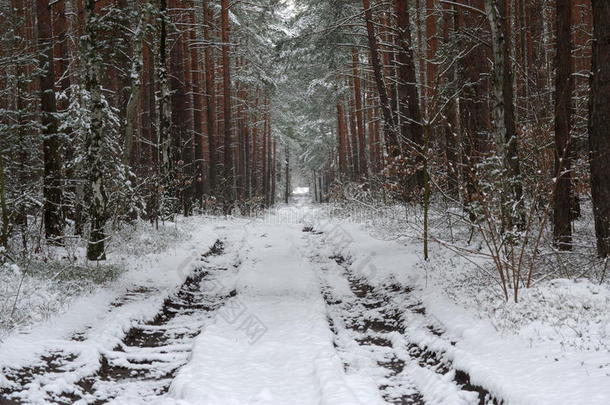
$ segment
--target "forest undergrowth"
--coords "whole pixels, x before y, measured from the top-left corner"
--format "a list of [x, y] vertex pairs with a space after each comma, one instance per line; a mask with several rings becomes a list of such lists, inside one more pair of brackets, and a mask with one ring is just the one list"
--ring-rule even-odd
[[[472, 315], [490, 322], [499, 333], [509, 336], [521, 335], [530, 341], [556, 343], [560, 348], [579, 350], [608, 350], [610, 346], [610, 326], [606, 311], [610, 304], [610, 286], [607, 261], [597, 257], [592, 229], [594, 220], [585, 207], [582, 216], [574, 222], [574, 247], [572, 251], [560, 251], [553, 244], [552, 229], [542, 220], [537, 224], [541, 235], [538, 241], [529, 238], [525, 251], [530, 252], [523, 260], [531, 270], [531, 280], [521, 279], [518, 288], [518, 299], [506, 299], [493, 253], [486, 244], [485, 237], [468, 219], [462, 209], [442, 199], [434, 199], [431, 204], [429, 214], [429, 237], [431, 241], [429, 260], [423, 260], [423, 255], [417, 266], [423, 275], [423, 289], [441, 290], [445, 295]], [[321, 209], [327, 216], [345, 222], [361, 223], [375, 239], [394, 241], [417, 250], [421, 255], [423, 243], [423, 208], [417, 205], [393, 203], [384, 198], [383, 193], [369, 193], [358, 187], [347, 186], [349, 196], [332, 200]], [[511, 280], [506, 285], [515, 291]], [[590, 203], [582, 202], [587, 207]]]

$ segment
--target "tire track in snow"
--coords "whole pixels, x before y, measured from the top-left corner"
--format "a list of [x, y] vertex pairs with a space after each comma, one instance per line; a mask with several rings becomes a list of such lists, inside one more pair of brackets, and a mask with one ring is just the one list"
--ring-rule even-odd
[[[134, 324], [117, 347], [110, 351], [102, 351], [99, 368], [95, 373], [69, 383], [63, 378], [69, 375], [73, 378], [78, 375], [80, 366], [78, 354], [58, 351], [42, 356], [40, 366], [5, 371], [9, 380], [13, 382], [13, 389], [0, 390], [0, 405], [39, 403], [60, 404], [103, 404], [117, 397], [138, 398], [155, 397], [166, 393], [177, 370], [187, 362], [193, 340], [201, 331], [208, 314], [216, 309], [231, 295], [216, 295], [202, 290], [206, 281], [212, 273], [227, 269], [210, 265], [210, 258], [224, 254], [224, 243], [219, 240], [200, 258], [205, 263], [190, 274], [177, 292], [166, 298], [161, 309], [153, 319]], [[143, 298], [154, 291], [150, 289], [134, 289], [114, 302], [111, 307], [120, 307], [132, 301]], [[73, 335], [73, 341], [85, 342], [86, 331]], [[32, 400], [32, 390], [36, 390], [40, 400]]]
[[[341, 268], [341, 277], [346, 281], [352, 295], [338, 294], [326, 279], [327, 274], [322, 274], [322, 293], [329, 309], [329, 323], [336, 336], [335, 345], [343, 358], [346, 371], [361, 365], [363, 355], [376, 360], [378, 369], [369, 367], [367, 371], [379, 374], [379, 368], [386, 369], [382, 376], [377, 375], [378, 386], [384, 400], [391, 404], [423, 404], [428, 403], [496, 405], [503, 403], [494, 398], [484, 388], [471, 384], [468, 374], [454, 368], [443, 352], [438, 352], [410, 340], [406, 328], [404, 311], [414, 316], [425, 318], [426, 312], [420, 302], [414, 302], [409, 290], [394, 283], [376, 289], [365, 280], [357, 277], [350, 270], [351, 263], [342, 256], [336, 255], [328, 258], [317, 256], [315, 262], [324, 263], [322, 270], [328, 272], [329, 264], [333, 262]], [[438, 339], [443, 339], [443, 332], [424, 320], [423, 325], [424, 333]], [[307, 226], [302, 230], [316, 236], [324, 234]]]
[[[336, 347], [344, 359], [344, 363], [347, 373], [352, 368], [360, 367], [376, 379], [382, 398], [389, 404], [421, 405], [425, 404], [422, 396], [405, 374], [405, 367], [407, 359], [395, 348], [396, 337], [403, 332], [398, 318], [399, 314], [385, 310], [387, 302], [381, 295], [377, 294], [367, 285], [352, 277], [348, 277], [349, 286], [353, 293], [352, 297], [336, 297], [329, 286], [323, 286], [323, 295], [329, 310], [329, 321], [336, 335]], [[342, 257], [333, 257], [340, 265], [343, 261]], [[377, 367], [373, 364], [366, 365], [367, 359], [375, 362]]]

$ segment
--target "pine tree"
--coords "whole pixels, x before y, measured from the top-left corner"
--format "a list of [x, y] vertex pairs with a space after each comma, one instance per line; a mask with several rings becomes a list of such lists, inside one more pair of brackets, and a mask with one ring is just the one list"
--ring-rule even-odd
[[48, 0], [36, 0], [36, 6], [40, 68], [41, 72], [40, 81], [42, 123], [44, 170], [44, 213], [45, 235], [48, 241], [58, 244], [63, 232], [61, 206], [62, 202], [61, 157], [60, 153], [61, 141], [57, 119], [57, 106], [55, 92], [55, 79], [53, 57], [52, 29], [50, 4]]
[[610, 2], [603, 0], [592, 0], [592, 4], [594, 35], [591, 83], [591, 94], [589, 124], [589, 136], [591, 183], [595, 224], [595, 231], [597, 239], [597, 250], [600, 257], [608, 257], [610, 253], [610, 183], [608, 179], [610, 175], [610, 135], [608, 131], [610, 124], [610, 43]]
[[571, 24], [572, 17], [570, 0], [565, 0], [556, 3], [556, 29], [557, 33], [556, 40], [557, 45], [555, 91], [555, 168], [554, 213], [553, 217], [554, 227], [554, 239], [558, 248], [562, 250], [571, 250], [572, 239], [571, 218], [572, 204], [571, 200], [572, 176], [571, 172], [572, 166], [571, 162], [572, 156], [571, 149], [571, 116], [572, 112], [571, 103], [573, 83], [572, 67]]
[[233, 123], [232, 118], [231, 70], [230, 49], [230, 31], [229, 8], [229, 0], [221, 0], [221, 20], [222, 60], [223, 82], [223, 99], [224, 137], [223, 141], [224, 145], [224, 166], [223, 175], [224, 188], [223, 197], [224, 212], [228, 214], [235, 199], [234, 192], [234, 166], [233, 155], [234, 151], [232, 127]]
[[369, 46], [370, 58], [382, 110], [384, 122], [384, 128], [386, 139], [386, 147], [390, 156], [398, 156], [401, 151], [401, 147], [396, 129], [396, 125], [395, 118], [392, 111], [386, 85], [384, 81], [382, 67], [379, 52], [379, 48], [370, 0], [363, 0], [364, 15], [367, 31], [367, 35]]

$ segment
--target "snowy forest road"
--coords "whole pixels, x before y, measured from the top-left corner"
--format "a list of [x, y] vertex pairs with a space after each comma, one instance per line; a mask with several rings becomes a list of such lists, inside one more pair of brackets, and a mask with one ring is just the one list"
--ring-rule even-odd
[[[416, 319], [420, 333], [442, 337], [442, 332], [426, 322], [425, 308], [411, 297], [410, 289], [391, 281], [382, 288], [374, 287], [353, 272], [353, 264], [349, 256], [340, 254], [336, 231], [341, 229], [340, 223], [330, 230], [321, 230], [301, 217], [312, 208], [293, 205], [263, 219], [230, 221], [218, 219], [218, 241], [197, 260], [201, 262], [176, 292], [167, 297], [157, 315], [144, 321], [134, 321], [122, 339], [110, 349], [89, 347], [86, 330], [74, 336], [69, 349], [51, 351], [42, 357], [39, 365], [18, 370], [3, 370], [13, 387], [1, 393], [0, 404], [138, 404], [142, 403], [227, 405], [238, 404], [296, 405], [325, 404], [331, 405], [374, 404], [496, 404], [483, 389], [471, 385], [467, 375], [454, 369], [439, 351], [419, 346], [409, 340], [405, 323]], [[151, 291], [135, 290], [108, 310], [117, 311], [130, 302], [145, 300]], [[90, 358], [97, 348], [98, 358]]]

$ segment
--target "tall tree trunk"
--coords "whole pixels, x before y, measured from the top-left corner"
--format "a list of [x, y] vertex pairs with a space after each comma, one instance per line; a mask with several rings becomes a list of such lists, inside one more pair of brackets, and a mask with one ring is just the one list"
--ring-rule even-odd
[[213, 16], [211, 9], [209, 7], [209, 0], [203, 0], [204, 26], [203, 34], [205, 46], [204, 50], [205, 66], [206, 100], [207, 123], [207, 128], [209, 156], [209, 177], [210, 189], [213, 195], [218, 192], [218, 164], [217, 141], [217, 109], [216, 104], [215, 69], [214, 53], [210, 33], [212, 28]]
[[396, 128], [395, 118], [392, 113], [386, 86], [384, 82], [383, 73], [379, 53], [379, 46], [376, 36], [370, 0], [363, 0], [363, 5], [366, 24], [370, 55], [370, 59], [373, 69], [375, 81], [380, 100], [381, 108], [383, 115], [386, 143], [386, 147], [390, 156], [398, 156], [400, 153], [400, 146]]
[[223, 86], [223, 98], [224, 138], [224, 208], [225, 214], [228, 213], [234, 201], [233, 156], [232, 127], [231, 77], [230, 44], [230, 39], [229, 0], [221, 0], [221, 10], [222, 30], [221, 34], [222, 46]]
[[514, 117], [512, 69], [510, 65], [509, 40], [508, 41], [509, 26], [503, 0], [485, 0], [486, 10], [492, 33], [492, 46], [494, 58], [493, 83], [494, 102], [492, 111], [495, 141], [502, 168], [507, 177], [501, 181], [504, 188], [502, 195], [503, 228], [508, 231], [515, 226], [519, 227], [523, 226], [523, 219], [524, 215], [519, 161], [517, 151], [517, 140]]
[[[181, 207], [185, 216], [190, 215], [191, 204], [193, 148], [192, 105], [190, 95], [190, 66], [186, 44], [188, 35], [175, 31], [171, 35], [171, 45], [169, 57], [170, 75], [171, 127], [172, 144], [173, 148], [171, 159], [174, 165], [174, 172], [171, 177], [176, 186], [172, 196], [179, 205], [174, 205], [170, 214], [178, 212]], [[171, 0], [167, 3], [173, 25], [185, 24], [185, 15], [184, 4], [179, 0]]]
[[57, 108], [55, 93], [55, 79], [53, 57], [53, 37], [50, 5], [48, 0], [36, 0], [36, 6], [38, 37], [38, 43], [40, 54], [40, 69], [42, 73], [40, 79], [43, 145], [44, 171], [44, 203], [43, 214], [45, 229], [45, 236], [49, 242], [58, 243], [63, 231], [61, 209], [62, 196], [61, 181], [61, 169], [62, 165], [60, 152], [61, 146], [58, 124], [56, 116]]
[[271, 178], [271, 188], [270, 201], [269, 205], [271, 206], [275, 204], [276, 193], [277, 179], [277, 173], [278, 163], [276, 158], [277, 156], [277, 142], [274, 137], [271, 141], [272, 147], [270, 151], [271, 155], [270, 159], [272, 163]]
[[285, 188], [284, 199], [286, 204], [288, 204], [291, 193], [290, 170], [290, 150], [288, 144], [285, 147]]
[[86, 143], [86, 158], [88, 169], [88, 177], [87, 190], [89, 198], [89, 208], [88, 213], [91, 226], [89, 241], [87, 248], [87, 259], [92, 260], [105, 260], [105, 242], [106, 236], [105, 232], [107, 197], [105, 189], [103, 167], [102, 161], [104, 157], [104, 139], [103, 118], [104, 110], [102, 88], [100, 81], [100, 70], [102, 62], [101, 57], [97, 48], [99, 43], [97, 22], [95, 15], [95, 0], [85, 0], [85, 25], [83, 41], [83, 47], [85, 75], [85, 87], [90, 94], [91, 116], [91, 124], [87, 132]]
[[511, 177], [511, 193], [514, 205], [514, 225], [521, 229], [525, 226], [525, 209], [523, 197], [523, 189], [519, 153], [519, 141], [517, 133], [516, 124], [514, 98], [515, 91], [514, 84], [511, 49], [512, 40], [511, 35], [510, 0], [503, 0], [503, 3], [499, 3], [501, 14], [501, 21], [504, 39], [503, 44], [503, 62], [502, 66], [504, 79], [503, 88], [503, 103], [505, 110], [504, 116], [506, 132], [505, 137], [507, 158], [509, 170]]
[[459, 197], [459, 175], [457, 154], [458, 146], [458, 138], [459, 130], [457, 126], [459, 122], [458, 117], [458, 104], [456, 99], [452, 97], [447, 106], [446, 124], [444, 129], [445, 141], [445, 155], [447, 166], [447, 174], [448, 192], [450, 196], [456, 199]]
[[266, 173], [264, 180], [266, 185], [266, 191], [265, 196], [266, 206], [271, 206], [272, 202], [272, 191], [273, 193], [272, 182], [273, 174], [274, 174], [272, 150], [273, 150], [273, 142], [271, 136], [271, 121], [270, 102], [268, 98], [266, 102], [267, 120], [266, 118], [265, 136], [266, 142], [265, 140], [266, 147], [265, 151]]
[[[207, 177], [205, 171], [204, 140], [203, 117], [203, 105], [202, 74], [200, 69], [199, 50], [195, 45], [197, 41], [197, 33], [194, 27], [190, 31], [189, 42], [187, 49], [190, 56], [190, 70], [192, 77], [192, 84], [191, 89], [193, 104], [192, 120], [193, 124], [194, 162], [193, 173], [195, 185], [194, 190], [194, 195], [200, 206], [202, 202], [206, 185]], [[193, 11], [189, 9], [189, 24], [196, 24], [196, 19]]]
[[435, 92], [435, 87], [434, 89], [437, 68], [434, 62], [438, 46], [438, 41], [436, 33], [437, 27], [435, 4], [437, 0], [426, 0], [426, 57], [427, 61], [426, 68], [426, 89], [425, 93], [426, 97], [425, 104], [428, 117], [431, 115], [430, 107], [430, 103]]
[[556, 53], [555, 104], [555, 167], [554, 174], [556, 179], [554, 193], [554, 240], [557, 247], [562, 250], [571, 250], [572, 237], [571, 222], [572, 217], [571, 210], [571, 184], [572, 180], [571, 169], [571, 129], [572, 113], [571, 102], [573, 83], [572, 68], [573, 64], [571, 54], [572, 50], [571, 41], [571, 8], [570, 0], [564, 0], [556, 2]]
[[606, 0], [592, 0], [593, 26], [594, 38], [593, 47], [589, 128], [590, 165], [593, 206], [598, 253], [600, 257], [610, 257], [610, 180], [610, 134], [608, 130], [610, 126], [610, 23], [610, 3]]
[[0, 246], [7, 248], [11, 227], [11, 216], [8, 209], [6, 194], [6, 188], [5, 186], [6, 182], [5, 171], [4, 156], [0, 155], [0, 219], [2, 222], [0, 228]]
[[156, 134], [154, 130], [156, 127], [156, 102], [155, 98], [156, 80], [154, 48], [149, 44], [149, 40], [152, 44], [152, 35], [149, 34], [144, 44], [144, 68], [145, 73], [144, 80], [144, 96], [142, 99], [143, 107], [141, 127], [142, 135], [142, 148], [145, 152], [142, 156], [142, 169], [146, 169], [146, 173], [152, 173], [157, 166], [157, 159], [158, 159]]
[[170, 128], [171, 128], [170, 88], [167, 67], [167, 27], [168, 23], [167, 10], [167, 4], [166, 0], [160, 0], [159, 35], [159, 53], [157, 70], [160, 95], [158, 99], [159, 107], [158, 141], [159, 151], [159, 172], [161, 179], [164, 196], [172, 196], [172, 181], [170, 177], [172, 170], [172, 149]]
[[243, 148], [244, 172], [244, 189], [245, 197], [248, 201], [252, 198], [251, 175], [252, 166], [251, 163], [251, 125], [250, 127], [251, 122], [247, 121], [244, 131], [243, 139], [244, 143]]
[[[52, 5], [53, 16], [53, 26], [54, 44], [55, 72], [56, 80], [59, 81], [59, 90], [67, 94], [70, 87], [70, 75], [69, 69], [72, 56], [68, 48], [69, 36], [73, 33], [69, 32], [69, 24], [66, 15], [66, 6], [65, 1], [59, 1]], [[65, 98], [62, 100], [57, 100], [57, 108], [60, 112], [66, 110], [69, 104], [69, 100]], [[67, 133], [70, 131], [63, 131]]]
[[[174, 161], [179, 163], [180, 189], [176, 196], [180, 200], [184, 215], [190, 216], [192, 208], [193, 174], [193, 161], [194, 157], [193, 144], [194, 134], [193, 121], [192, 87], [189, 53], [187, 47], [187, 40], [188, 36], [180, 35], [173, 44], [170, 59], [170, 65], [172, 69], [170, 82], [172, 91], [172, 133], [175, 138], [175, 156]], [[178, 3], [176, 8], [180, 13], [184, 12], [181, 4]]]
[[[454, 96], [448, 101], [446, 109], [444, 130], [445, 146], [445, 155], [447, 166], [447, 183], [448, 193], [450, 197], [456, 200], [459, 198], [459, 166], [457, 157], [459, 133], [459, 105], [458, 98]], [[458, 23], [457, 11], [454, 5], [443, 4], [443, 38], [447, 43], [453, 34]], [[451, 94], [455, 93], [457, 89], [458, 76], [456, 66], [451, 66], [445, 74], [444, 80]]]
[[418, 186], [422, 188], [424, 181], [424, 174], [421, 168], [422, 164], [424, 137], [418, 91], [413, 50], [412, 46], [409, 17], [407, 2], [402, 0], [395, 0], [394, 7], [397, 16], [399, 49], [398, 56], [398, 75], [399, 113], [401, 120], [401, 142], [408, 144], [406, 149], [414, 158], [414, 162], [417, 167], [415, 179]]
[[380, 143], [379, 122], [377, 118], [377, 111], [372, 107], [376, 104], [375, 102], [374, 85], [368, 80], [370, 88], [366, 92], [367, 118], [369, 138], [369, 149], [371, 152], [370, 164], [372, 167], [372, 173], [376, 175], [379, 173], [384, 164]]
[[[17, 112], [15, 122], [18, 126], [17, 135], [19, 140], [17, 144], [18, 166], [16, 173], [18, 184], [17, 191], [23, 195], [27, 192], [27, 187], [29, 172], [29, 161], [31, 153], [27, 135], [28, 129], [25, 123], [34, 120], [34, 111], [36, 107], [32, 108], [27, 96], [35, 91], [35, 80], [28, 80], [32, 73], [34, 66], [29, 63], [9, 70], [15, 75], [14, 91], [6, 93], [6, 98], [3, 105], [12, 105]], [[15, 47], [19, 47], [18, 38], [22, 38], [25, 45], [29, 46], [34, 43], [34, 35], [31, 9], [26, 8], [23, 0], [11, 0], [12, 13], [11, 18], [13, 22], [20, 21], [10, 36], [11, 41]], [[7, 215], [11, 222], [19, 226], [22, 236], [23, 253], [27, 252], [27, 237], [26, 233], [28, 224], [27, 203], [23, 201], [15, 204], [12, 215]], [[2, 52], [3, 56], [11, 53], [10, 47]], [[5, 226], [10, 233], [10, 224], [6, 222]]]
[[349, 123], [350, 141], [351, 149], [350, 147], [351, 156], [350, 154], [352, 171], [351, 172], [352, 180], [357, 181], [360, 176], [360, 171], [359, 156], [358, 149], [359, 145], [356, 113], [355, 112], [355, 100], [352, 98], [350, 98], [349, 109]]
[[358, 157], [359, 165], [358, 172], [361, 177], [366, 177], [368, 170], [367, 166], [366, 145], [366, 137], [364, 123], [364, 115], [362, 97], [362, 90], [359, 66], [360, 63], [358, 51], [354, 47], [352, 50], [352, 60], [353, 64], [352, 68], [353, 74], [353, 84], [354, 90], [355, 110], [356, 124], [358, 136]]
[[131, 85], [131, 89], [126, 108], [125, 120], [124, 137], [123, 162], [125, 166], [131, 166], [133, 163], [133, 150], [135, 135], [135, 130], [139, 119], [138, 114], [138, 110], [140, 102], [142, 77], [141, 77], [144, 61], [143, 43], [148, 23], [148, 9], [145, 8], [137, 26], [134, 37], [134, 48], [132, 56], [132, 63], [130, 71]]
[[[244, 200], [246, 193], [246, 189], [245, 185], [246, 181], [246, 158], [245, 160], [246, 153], [245, 148], [248, 128], [247, 127], [248, 120], [247, 113], [247, 101], [248, 95], [244, 85], [242, 83], [237, 90], [238, 105], [237, 110], [237, 144], [234, 155], [235, 159], [237, 198], [239, 200]], [[245, 63], [241, 60], [237, 67], [237, 71]]]
[[345, 121], [345, 115], [343, 103], [340, 99], [337, 105], [337, 121], [338, 147], [339, 163], [339, 167], [341, 174], [346, 175], [348, 174], [347, 155], [347, 129]]
[[267, 100], [265, 100], [264, 107], [264, 122], [264, 126], [262, 132], [261, 163], [262, 170], [261, 171], [262, 174], [261, 179], [262, 191], [265, 205], [268, 205], [269, 185], [268, 180], [270, 176], [268, 155], [269, 145], [267, 133], [267, 127], [269, 118], [269, 114], [268, 109], [269, 108]]
[[[486, 98], [489, 91], [487, 61], [489, 57], [487, 49], [479, 41], [467, 41], [462, 39], [457, 43], [460, 49], [466, 46], [470, 46], [470, 51], [464, 56], [459, 70], [460, 78], [465, 84], [465, 88], [460, 94], [459, 107], [460, 123], [459, 127], [461, 136], [462, 152], [461, 160], [463, 165], [462, 177], [465, 184], [464, 191], [464, 204], [469, 214], [470, 220], [474, 222], [477, 218], [475, 211], [471, 209], [477, 198], [480, 190], [477, 170], [482, 156], [488, 151], [488, 135], [490, 128], [489, 115], [489, 106]], [[456, 30], [474, 30], [480, 27], [485, 27], [486, 16], [478, 13], [473, 13], [457, 7], [457, 15]], [[484, 7], [483, 0], [471, 0], [468, 5], [480, 10]]]

